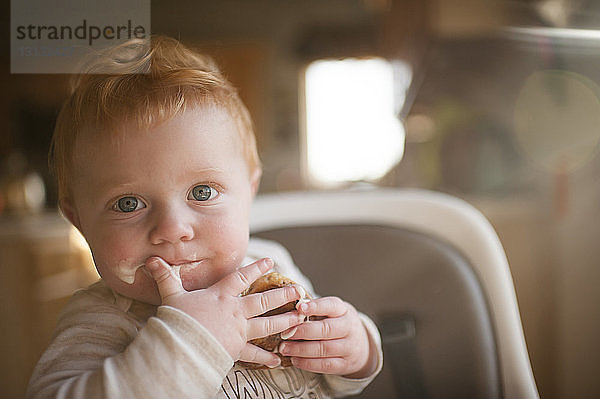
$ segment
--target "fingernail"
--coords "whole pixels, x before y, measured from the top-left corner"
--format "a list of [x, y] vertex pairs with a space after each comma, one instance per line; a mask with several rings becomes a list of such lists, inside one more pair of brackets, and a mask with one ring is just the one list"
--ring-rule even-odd
[[271, 368], [275, 368], [281, 365], [281, 361], [280, 358], [277, 358], [276, 361], [270, 364], [267, 364], [267, 367]]
[[160, 265], [158, 260], [156, 259], [149, 259], [146, 263], [146, 268], [147, 268], [151, 271], [155, 271], [159, 269]]
[[286, 340], [291, 338], [297, 331], [297, 327], [293, 327], [292, 329], [285, 331], [280, 334], [281, 338], [281, 339]]
[[302, 312], [304, 313], [308, 312], [309, 308], [307, 301], [302, 301], [302, 300], [297, 303], [296, 308], [297, 310]]
[[285, 354], [284, 351], [286, 350], [287, 346], [285, 342], [282, 342], [279, 347], [278, 349], [279, 353], [284, 354]]
[[305, 289], [301, 286], [296, 284], [294, 286], [300, 297], [301, 298], [306, 298], [306, 293]]
[[270, 258], [265, 258], [264, 263], [266, 266], [270, 268], [273, 267], [274, 263], [272, 259]]

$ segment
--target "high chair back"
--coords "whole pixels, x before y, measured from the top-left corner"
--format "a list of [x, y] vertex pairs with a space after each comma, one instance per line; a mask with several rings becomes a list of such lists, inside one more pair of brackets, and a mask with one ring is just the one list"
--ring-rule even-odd
[[463, 200], [444, 194], [422, 190], [376, 188], [335, 192], [299, 192], [258, 196], [253, 206], [250, 225], [252, 235], [280, 242], [288, 249], [298, 266], [312, 281], [318, 294], [339, 296], [373, 319], [380, 329], [384, 351], [384, 370], [359, 397], [364, 398], [539, 398], [526, 347], [512, 279], [504, 251], [494, 230], [484, 216]]

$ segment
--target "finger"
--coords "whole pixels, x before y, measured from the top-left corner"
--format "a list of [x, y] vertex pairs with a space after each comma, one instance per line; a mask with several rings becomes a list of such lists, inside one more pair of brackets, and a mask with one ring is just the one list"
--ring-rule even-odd
[[273, 261], [269, 258], [263, 258], [249, 265], [245, 266], [226, 276], [224, 278], [213, 285], [214, 288], [221, 289], [226, 293], [233, 295], [239, 295], [250, 286], [253, 282], [264, 274], [273, 267]]
[[239, 360], [252, 363], [264, 364], [268, 367], [273, 368], [279, 366], [281, 363], [281, 359], [275, 353], [269, 352], [249, 343], [247, 343], [241, 352]]
[[329, 358], [312, 358], [292, 357], [291, 360], [292, 364], [297, 368], [316, 373], [325, 374], [335, 374], [340, 375], [347, 374], [347, 371], [351, 365], [349, 363], [346, 359], [337, 357]]
[[298, 326], [296, 332], [288, 339], [299, 340], [299, 339], [306, 340], [327, 340], [343, 338], [349, 334], [350, 330], [350, 322], [344, 317], [340, 317], [338, 318], [327, 318], [317, 321], [307, 321], [299, 325]]
[[295, 357], [314, 358], [341, 357], [346, 357], [352, 353], [352, 349], [349, 345], [349, 341], [344, 339], [336, 339], [332, 340], [306, 341], [286, 341], [282, 342], [279, 348], [279, 351], [282, 355]]
[[265, 313], [291, 302], [301, 299], [300, 293], [295, 286], [288, 286], [282, 288], [274, 289], [260, 293], [252, 294], [243, 298], [243, 302], [247, 317], [254, 317]]
[[247, 336], [249, 340], [268, 336], [274, 334], [276, 334], [298, 325], [304, 321], [304, 317], [298, 314], [298, 312], [292, 311], [294, 312], [289, 312], [278, 315], [265, 317], [256, 317], [248, 320]]
[[170, 265], [169, 265], [162, 259], [158, 257], [151, 257], [146, 261], [145, 266], [152, 277], [156, 282], [160, 296], [163, 301], [169, 297], [180, 293], [184, 291], [180, 277], [175, 272]]
[[324, 316], [334, 318], [343, 316], [349, 309], [349, 304], [337, 297], [325, 297], [323, 298], [313, 299], [307, 302], [300, 302], [298, 305], [298, 311], [306, 316]]

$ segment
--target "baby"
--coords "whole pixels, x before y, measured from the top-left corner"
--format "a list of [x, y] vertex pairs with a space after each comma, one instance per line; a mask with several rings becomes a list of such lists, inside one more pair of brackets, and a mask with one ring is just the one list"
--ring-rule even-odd
[[[259, 184], [261, 170], [251, 120], [237, 93], [210, 59], [192, 51], [173, 39], [155, 36], [149, 46], [133, 41], [107, 52], [89, 67], [92, 72], [101, 66], [115, 73], [80, 75], [57, 120], [51, 153], [52, 165], [58, 180], [60, 208], [67, 219], [83, 234], [89, 244], [101, 281], [75, 293], [62, 313], [53, 340], [35, 368], [28, 387], [27, 397], [92, 398], [234, 398], [327, 398], [359, 393], [382, 368], [382, 355], [378, 333], [372, 322], [349, 304], [336, 297], [315, 298], [299, 306], [297, 310], [270, 317], [255, 317], [300, 297], [300, 290], [292, 286], [241, 297], [251, 283], [273, 268], [311, 290], [311, 286], [279, 244], [249, 238], [249, 210]], [[278, 349], [282, 355], [291, 356], [293, 367], [280, 367], [280, 357], [247, 342], [278, 332], [287, 338]], [[269, 368], [258, 370], [245, 368], [242, 362], [263, 364]], [[305, 321], [308, 316], [325, 316], [319, 321]]]

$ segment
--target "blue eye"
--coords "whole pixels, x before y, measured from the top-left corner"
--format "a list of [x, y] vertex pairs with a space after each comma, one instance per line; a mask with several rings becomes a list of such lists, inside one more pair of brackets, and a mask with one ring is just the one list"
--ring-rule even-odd
[[139, 209], [145, 208], [145, 204], [144, 204], [135, 197], [131, 196], [127, 196], [119, 199], [113, 208], [115, 211], [127, 213], [132, 212]]
[[218, 194], [217, 190], [207, 185], [197, 185], [192, 188], [189, 199], [199, 201], [207, 201], [214, 198]]

